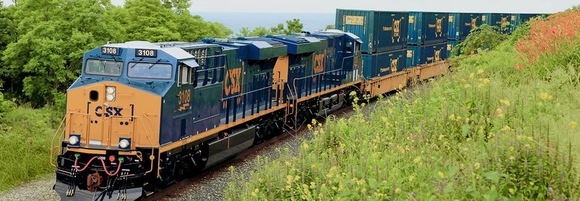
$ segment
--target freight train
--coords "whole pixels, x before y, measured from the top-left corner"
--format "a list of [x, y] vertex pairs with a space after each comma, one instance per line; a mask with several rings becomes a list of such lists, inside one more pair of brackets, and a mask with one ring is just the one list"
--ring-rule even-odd
[[[404, 12], [352, 11], [337, 10], [337, 30], [287, 35], [276, 35], [230, 39], [216, 39], [208, 38], [198, 42], [175, 42], [153, 43], [142, 41], [103, 45], [84, 53], [81, 75], [67, 91], [66, 114], [54, 138], [51, 147], [51, 164], [56, 167], [56, 183], [53, 187], [63, 200], [102, 200], [106, 199], [133, 200], [145, 197], [189, 175], [200, 171], [232, 156], [285, 130], [294, 128], [311, 119], [329, 114], [351, 102], [351, 91], [375, 97], [414, 82], [446, 73], [448, 68], [444, 49], [419, 50], [430, 60], [420, 61], [413, 66], [406, 65], [409, 55], [407, 50], [408, 28], [411, 20], [409, 14]], [[448, 30], [442, 26], [451, 16], [444, 13], [435, 15], [434, 25], [418, 26], [427, 29], [435, 28], [434, 35], [422, 38], [435, 39], [437, 44], [445, 44]], [[427, 40], [417, 46], [429, 44], [433, 41]], [[420, 23], [432, 21], [426, 17]]]

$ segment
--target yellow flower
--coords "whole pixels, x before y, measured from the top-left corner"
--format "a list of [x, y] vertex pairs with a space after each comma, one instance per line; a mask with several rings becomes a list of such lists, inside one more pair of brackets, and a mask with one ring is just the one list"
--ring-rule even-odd
[[475, 169], [479, 169], [481, 166], [482, 165], [478, 162], [477, 161], [474, 165]]
[[415, 178], [412, 174], [409, 178], [409, 181], [412, 182]]
[[290, 166], [290, 162], [286, 161], [285, 160], [285, 165], [288, 166]]
[[468, 82], [464, 79], [459, 80], [463, 83]]
[[454, 114], [450, 114], [452, 115], [449, 115], [448, 119], [449, 117], [449, 120], [455, 120], [455, 115]]
[[550, 99], [551, 96], [547, 93], [546, 92], [542, 92], [540, 95], [540, 97], [542, 100], [546, 100]]
[[500, 103], [505, 104], [503, 105], [509, 106], [510, 105], [510, 101], [508, 100], [500, 100]]
[[473, 79], [475, 74], [473, 73], [472, 73], [468, 76], [472, 79]]
[[534, 182], [529, 182], [529, 183], [532, 187], [534, 184]]
[[575, 121], [571, 121], [573, 122], [570, 122], [570, 125], [571, 129], [576, 130], [577, 126], [577, 123]]
[[485, 71], [481, 69], [480, 68], [477, 72], [478, 75], [485, 73], [483, 72]]
[[502, 131], [509, 131], [512, 129], [507, 125], [505, 126], [504, 127], [503, 129], [502, 127]]
[[511, 161], [515, 160], [515, 157], [514, 156], [510, 156], [509, 158]]
[[483, 81], [484, 84], [486, 85], [490, 83], [490, 80], [487, 78], [486, 77]]
[[442, 140], [444, 137], [444, 135], [440, 135], [439, 138], [439, 140]]
[[421, 156], [417, 156], [413, 161], [416, 163], [420, 163], [422, 159]]
[[471, 85], [469, 84], [465, 84], [464, 86], [466, 89], [471, 88]]
[[510, 188], [509, 191], [511, 194], [514, 194], [515, 192], [516, 191], [512, 188]]
[[307, 124], [308, 130], [312, 130], [312, 128], [313, 128], [311, 124], [308, 124], [308, 126]]
[[446, 178], [445, 174], [443, 172], [439, 171], [438, 174], [440, 177], [444, 179], [445, 178]]
[[396, 188], [395, 193], [398, 193], [402, 190], [400, 188]]

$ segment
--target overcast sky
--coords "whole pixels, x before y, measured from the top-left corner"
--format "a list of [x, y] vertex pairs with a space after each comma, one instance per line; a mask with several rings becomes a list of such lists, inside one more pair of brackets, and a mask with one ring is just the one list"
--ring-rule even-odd
[[[192, 6], [191, 10], [194, 12], [279, 12], [302, 13], [334, 13], [336, 8], [361, 9], [380, 10], [409, 11], [413, 10], [418, 11], [463, 12], [493, 12], [534, 13], [551, 13], [561, 11], [580, 3], [578, 0], [192, 0]], [[122, 5], [125, 0], [111, 0], [115, 5]], [[11, 3], [11, 0], [4, 0], [5, 4]]]

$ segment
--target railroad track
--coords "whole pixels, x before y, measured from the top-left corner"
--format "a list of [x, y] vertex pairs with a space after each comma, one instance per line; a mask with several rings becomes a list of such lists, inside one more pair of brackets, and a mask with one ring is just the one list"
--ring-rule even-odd
[[[267, 148], [272, 146], [277, 147], [282, 143], [286, 142], [289, 138], [302, 135], [307, 131], [306, 123], [296, 129], [285, 132], [261, 143], [253, 146], [249, 149], [244, 151], [237, 155], [218, 164], [208, 168], [197, 174], [176, 183], [144, 199], [145, 201], [160, 200], [167, 200], [179, 196], [179, 192], [182, 192], [191, 185], [199, 183], [204, 180], [211, 178], [216, 174], [222, 173], [228, 169], [224, 167], [237, 166], [245, 162], [247, 158], [252, 158], [259, 155]], [[352, 106], [347, 106], [336, 111], [332, 114], [338, 117], [344, 117], [352, 112]], [[326, 122], [324, 118], [317, 119], [322, 123]]]

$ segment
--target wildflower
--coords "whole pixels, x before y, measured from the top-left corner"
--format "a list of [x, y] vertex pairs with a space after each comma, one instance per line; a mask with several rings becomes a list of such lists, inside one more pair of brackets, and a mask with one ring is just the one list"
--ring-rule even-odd
[[571, 124], [570, 125], [571, 129], [576, 130], [577, 126], [577, 122], [573, 121], [569, 123]]
[[534, 184], [534, 182], [529, 182], [529, 183], [532, 187]]
[[395, 193], [398, 193], [402, 190], [400, 188], [396, 188]]
[[449, 120], [454, 120], [455, 119], [455, 115], [454, 114], [450, 114], [452, 115], [449, 115], [448, 119], [449, 117]]
[[480, 68], [477, 72], [478, 75], [485, 73], [483, 72], [485, 71], [481, 69]]
[[415, 178], [416, 177], [412, 175], [409, 177], [409, 181], [412, 182]]
[[464, 86], [466, 89], [471, 88], [471, 85], [469, 84], [465, 84]]
[[500, 104], [501, 103], [507, 106], [510, 106], [510, 101], [508, 100], [500, 100]]
[[446, 178], [445, 174], [443, 172], [439, 171], [438, 174], [441, 178]]
[[486, 85], [490, 83], [490, 80], [487, 78], [486, 77], [483, 81], [484, 84]]
[[543, 100], [547, 100], [549, 98], [549, 94], [544, 92], [543, 91], [540, 95], [540, 98]]
[[469, 78], [473, 79], [475, 74], [473, 73], [472, 72], [469, 76]]
[[548, 188], [549, 191], [553, 191], [553, 188], [551, 187]]
[[302, 146], [304, 149], [308, 149], [309, 147], [307, 143], [303, 143]]
[[510, 156], [509, 158], [511, 161], [515, 160], [515, 157], [514, 156]]
[[477, 161], [474, 165], [475, 169], [479, 169], [481, 166], [482, 165], [478, 162]]
[[434, 180], [430, 181], [434, 184], [437, 182]]
[[285, 160], [285, 165], [288, 166], [290, 166], [290, 162], [286, 161]]
[[308, 130], [312, 130], [312, 128], [313, 128], [311, 124], [308, 124], [308, 126], [307, 124]]
[[415, 197], [415, 193], [413, 192], [412, 192], [409, 194], [413, 197]]
[[515, 192], [516, 191], [512, 188], [509, 189], [510, 194], [514, 194]]
[[509, 131], [512, 129], [507, 125], [503, 127], [502, 130], [503, 131]]
[[444, 135], [440, 135], [439, 138], [439, 140], [442, 140], [444, 137]]
[[422, 156], [417, 156], [413, 161], [416, 163], [420, 163], [422, 158], [420, 157]]

